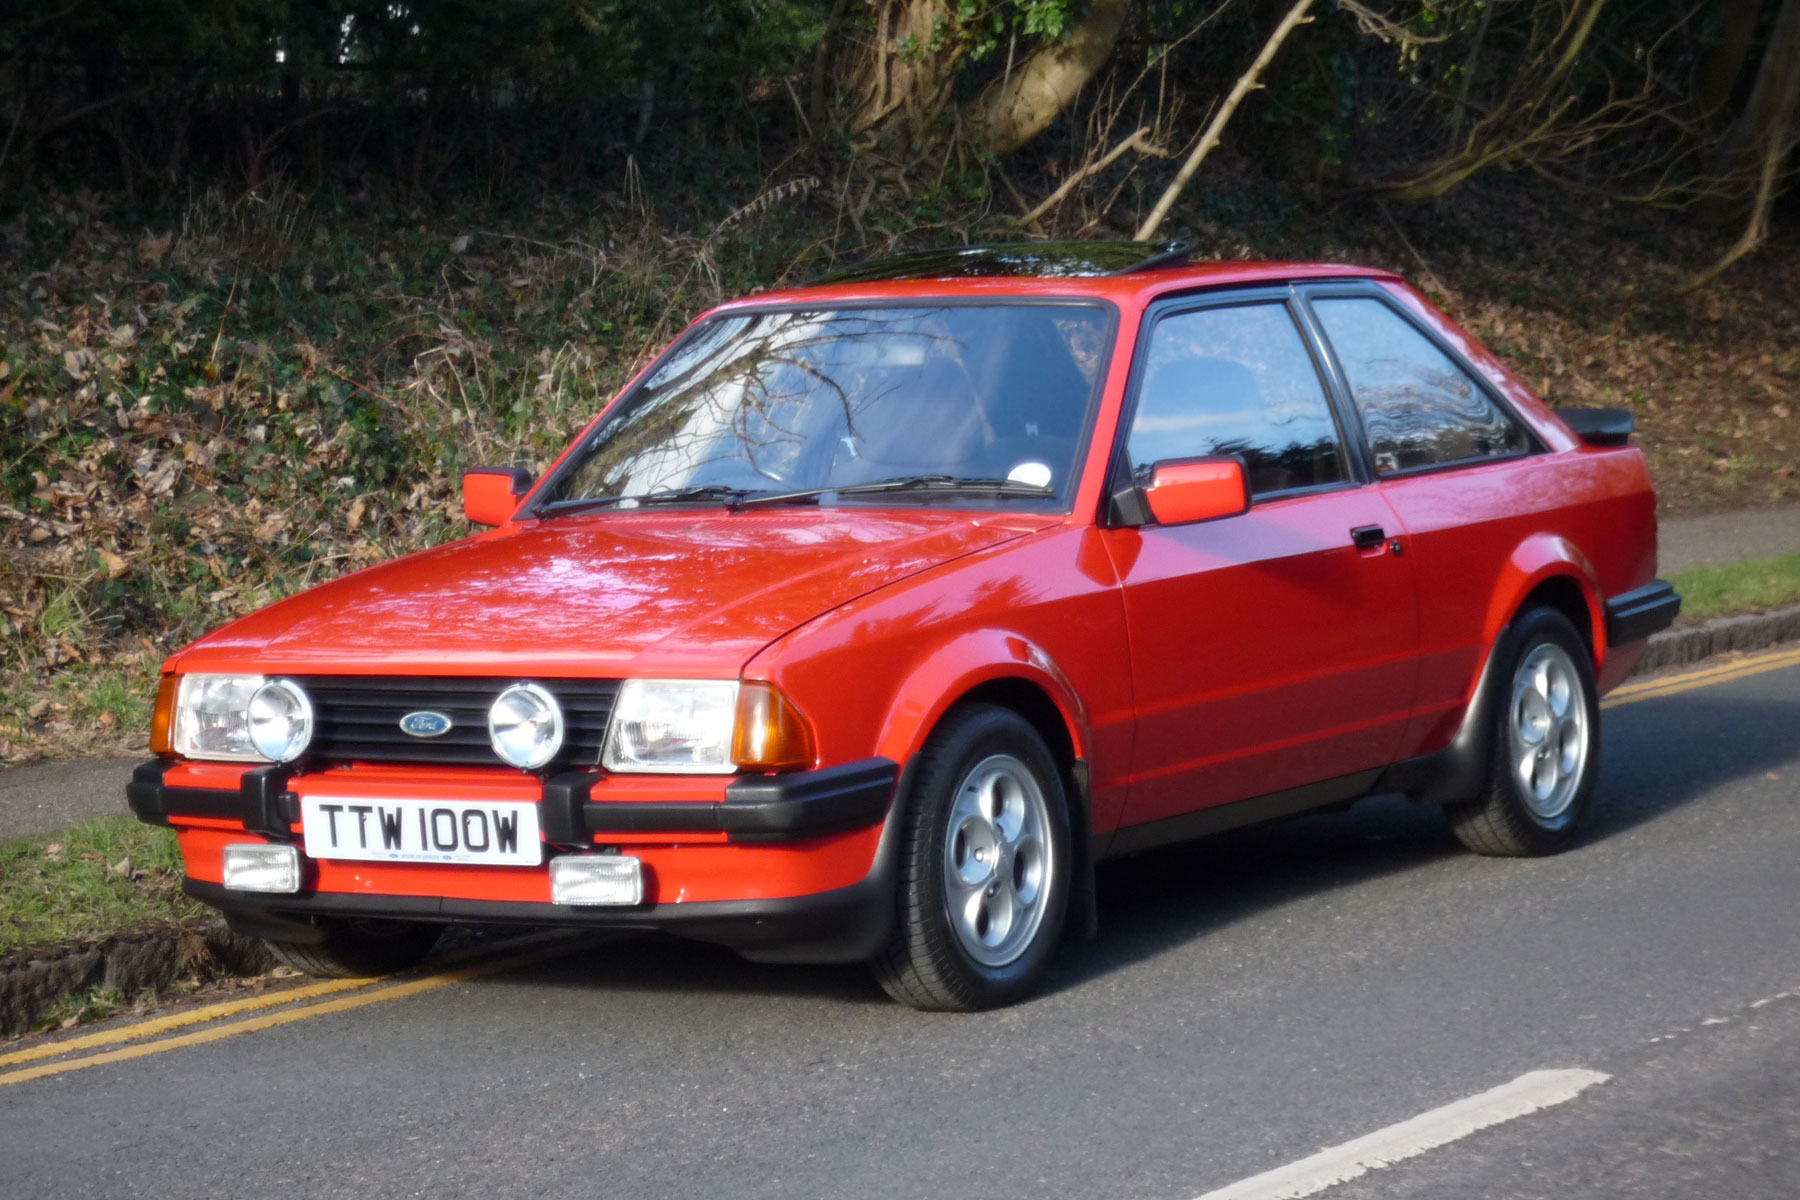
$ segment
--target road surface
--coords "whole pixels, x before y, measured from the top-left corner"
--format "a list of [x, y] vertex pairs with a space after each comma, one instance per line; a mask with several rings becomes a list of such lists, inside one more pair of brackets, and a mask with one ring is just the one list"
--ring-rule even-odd
[[1065, 950], [1046, 993], [1012, 1010], [973, 1016], [922, 1015], [891, 1004], [858, 969], [758, 967], [718, 950], [643, 937], [532, 946], [525, 962], [312, 995], [229, 1017], [25, 1062], [0, 1045], [0, 1197], [431, 1196], [1166, 1198], [1282, 1196], [1254, 1179], [1385, 1130], [1404, 1140], [1426, 1116], [1522, 1078], [1577, 1081], [1575, 1093], [1316, 1193], [1332, 1198], [1800, 1196], [1800, 652], [1792, 650], [1704, 666], [1607, 709], [1599, 817], [1581, 846], [1552, 860], [1495, 861], [1461, 852], [1434, 812], [1386, 799], [1109, 865], [1102, 874], [1102, 937]]

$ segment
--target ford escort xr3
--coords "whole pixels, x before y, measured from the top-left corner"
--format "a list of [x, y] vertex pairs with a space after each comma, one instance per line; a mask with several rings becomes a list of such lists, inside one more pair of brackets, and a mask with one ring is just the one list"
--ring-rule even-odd
[[177, 832], [190, 892], [305, 972], [358, 975], [418, 962], [450, 922], [663, 930], [778, 962], [867, 962], [890, 995], [918, 1008], [968, 1010], [1015, 1002], [1039, 983], [1063, 935], [1094, 931], [1096, 862], [1172, 841], [1391, 792], [1440, 808], [1462, 843], [1485, 855], [1539, 855], [1570, 845], [1591, 806], [1600, 749], [1599, 697], [1628, 674], [1680, 600], [1655, 574], [1655, 501], [1628, 412], [1553, 409], [1399, 277], [1349, 266], [1192, 262], [1178, 246], [1040, 243], [904, 255], [706, 312], [619, 394], [538, 481], [515, 467], [468, 472], [463, 508], [485, 532], [346, 576], [234, 621], [164, 664], [148, 761], [128, 785], [132, 810]]

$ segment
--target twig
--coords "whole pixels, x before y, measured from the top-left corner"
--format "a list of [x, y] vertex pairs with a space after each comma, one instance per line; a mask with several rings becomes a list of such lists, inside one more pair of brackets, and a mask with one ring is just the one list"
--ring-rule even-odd
[[1733, 264], [1759, 247], [1767, 239], [1769, 214], [1773, 204], [1776, 183], [1782, 161], [1790, 148], [1788, 140], [1778, 132], [1769, 137], [1764, 156], [1756, 195], [1743, 233], [1721, 258], [1677, 287], [1672, 294], [1679, 296], [1693, 292], [1714, 280]]
[[1069, 176], [1052, 194], [1020, 219], [1022, 224], [1031, 224], [1064, 201], [1081, 182], [1109, 166], [1127, 151], [1135, 149], [1138, 153], [1154, 157], [1169, 157], [1168, 151], [1145, 140], [1145, 136], [1150, 132], [1150, 126], [1142, 126], [1099, 159], [1090, 163]]
[[320, 364], [322, 370], [361, 391], [379, 403], [387, 403], [386, 399], [378, 393], [328, 365]]
[[[1354, 17], [1361, 32], [1382, 40], [1409, 46], [1419, 46], [1440, 43], [1448, 40], [1450, 35], [1426, 36], [1415, 34], [1403, 27], [1385, 14], [1376, 12], [1355, 0], [1337, 0], [1338, 7]], [[1490, 6], [1483, 9], [1484, 15], [1491, 10]]]
[[235, 295], [235, 290], [238, 279], [238, 266], [234, 266], [234, 276], [227, 300], [222, 310], [220, 323], [213, 347], [209, 355], [209, 364], [217, 373], [217, 357], [229, 311]]
[[1421, 277], [1426, 284], [1440, 294], [1449, 294], [1451, 289], [1447, 288], [1439, 277], [1437, 277], [1421, 254], [1410, 241], [1404, 231], [1385, 204], [1378, 199], [1375, 203], [1378, 210], [1387, 221], [1403, 246], [1413, 258], [1420, 268]]

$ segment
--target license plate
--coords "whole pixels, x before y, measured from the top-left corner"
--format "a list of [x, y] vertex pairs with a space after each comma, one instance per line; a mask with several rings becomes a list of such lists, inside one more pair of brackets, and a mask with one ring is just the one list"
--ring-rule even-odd
[[542, 857], [537, 807], [532, 803], [374, 799], [307, 794], [300, 799], [306, 854], [312, 858], [362, 860], [538, 866]]

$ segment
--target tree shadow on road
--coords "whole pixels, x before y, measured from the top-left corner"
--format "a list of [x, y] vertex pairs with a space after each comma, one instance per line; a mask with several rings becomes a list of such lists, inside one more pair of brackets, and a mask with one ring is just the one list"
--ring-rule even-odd
[[[1296, 817], [1102, 864], [1099, 875], [1101, 930], [1096, 941], [1065, 946], [1046, 993], [1075, 988], [1250, 918], [1295, 903], [1465, 858], [1439, 812], [1392, 797], [1372, 797], [1346, 811]], [[1709, 796], [1722, 785], [1800, 764], [1800, 701], [1747, 700], [1700, 692], [1607, 713], [1604, 723], [1603, 773], [1593, 822], [1582, 845], [1601, 849], [1607, 840]], [[859, 1006], [889, 1003], [864, 969], [856, 966], [800, 966], [753, 964], [722, 948], [648, 935], [628, 937], [585, 955], [516, 974], [522, 980], [637, 993], [731, 993]]]
[[[1099, 879], [1101, 931], [1096, 941], [1067, 948], [1055, 972], [1054, 988], [1071, 988], [1283, 905], [1464, 857], [1440, 813], [1390, 795], [1364, 799], [1348, 812], [1302, 816], [1102, 864]], [[1732, 782], [1790, 768], [1800, 784], [1800, 700], [1744, 699], [1701, 691], [1609, 712], [1604, 716], [1602, 772], [1593, 819], [1580, 846], [1602, 848], [1607, 840], [1705, 798]]]
[[[1800, 696], [1790, 699], [1754, 699], [1702, 690], [1631, 705], [1605, 714], [1599, 801], [1588, 840], [1598, 840], [1659, 818], [1731, 782], [1787, 771], [1800, 785]], [[1782, 672], [1783, 677], [1800, 680], [1800, 673]]]

